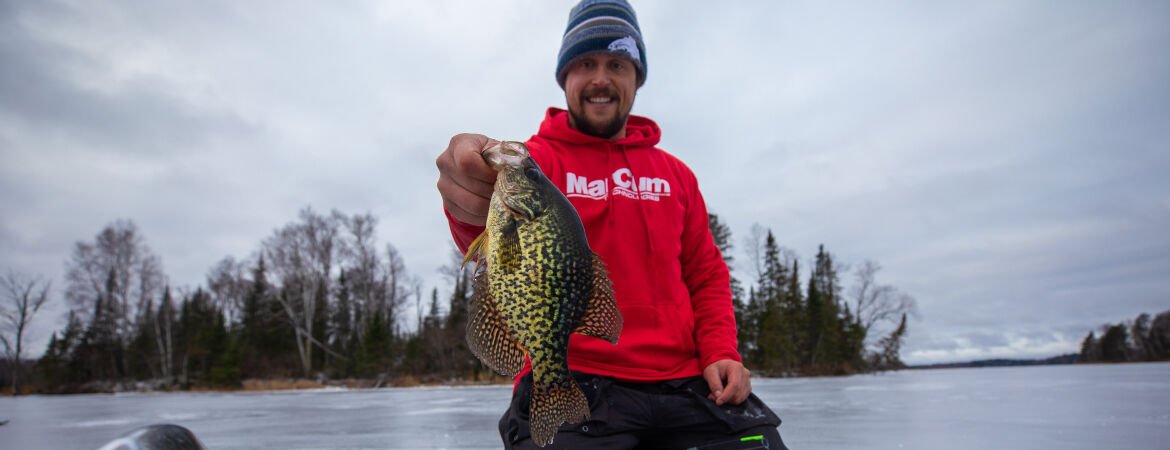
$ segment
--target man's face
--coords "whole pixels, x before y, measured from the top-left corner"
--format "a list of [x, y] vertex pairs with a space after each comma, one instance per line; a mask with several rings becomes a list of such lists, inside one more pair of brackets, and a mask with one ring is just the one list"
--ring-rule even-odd
[[625, 137], [625, 125], [633, 103], [637, 86], [637, 72], [633, 63], [623, 58], [603, 54], [586, 56], [575, 61], [568, 71], [565, 80], [565, 93], [568, 110], [570, 114], [569, 121], [570, 126], [588, 135], [614, 140]]

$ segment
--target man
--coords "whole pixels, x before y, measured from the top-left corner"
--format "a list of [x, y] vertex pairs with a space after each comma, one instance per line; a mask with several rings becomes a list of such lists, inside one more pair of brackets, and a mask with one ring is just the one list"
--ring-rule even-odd
[[[656, 147], [661, 131], [651, 119], [629, 115], [637, 89], [646, 81], [646, 52], [634, 12], [625, 0], [584, 0], [571, 10], [555, 73], [565, 93], [567, 110], [549, 108], [537, 134], [526, 143], [534, 160], [571, 201], [582, 219], [590, 246], [607, 265], [625, 325], [616, 347], [600, 339], [573, 334], [569, 349], [569, 366], [590, 402], [590, 419], [560, 427], [553, 448], [785, 448], [776, 429], [780, 419], [752, 394], [749, 375], [736, 349], [736, 334], [727, 267], [709, 234], [707, 211], [693, 174], [681, 161]], [[482, 135], [455, 135], [437, 161], [440, 172], [438, 185], [453, 237], [462, 251], [483, 231], [496, 172], [486, 165], [479, 153], [497, 142]], [[511, 406], [499, 423], [505, 448], [535, 448], [528, 431], [528, 401], [532, 379], [527, 369], [518, 378]]]

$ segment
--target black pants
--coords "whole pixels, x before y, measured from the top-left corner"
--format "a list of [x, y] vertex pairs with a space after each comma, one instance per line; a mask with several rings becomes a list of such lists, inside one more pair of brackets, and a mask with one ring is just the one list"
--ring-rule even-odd
[[[733, 449], [787, 449], [781, 440], [777, 428], [781, 421], [754, 393], [742, 404], [717, 406], [707, 398], [710, 390], [702, 376], [646, 384], [618, 382], [609, 377], [573, 372], [573, 376], [589, 400], [590, 416], [585, 422], [562, 425], [551, 445], [543, 448], [558, 449], [689, 449], [710, 450]], [[529, 437], [529, 403], [533, 377], [528, 373], [516, 386], [510, 406], [498, 423], [505, 449], [538, 449]]]

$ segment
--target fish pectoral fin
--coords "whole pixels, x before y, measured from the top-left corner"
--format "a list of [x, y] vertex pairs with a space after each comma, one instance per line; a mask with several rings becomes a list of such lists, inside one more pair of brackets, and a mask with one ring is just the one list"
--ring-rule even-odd
[[478, 270], [479, 267], [485, 260], [484, 256], [487, 248], [487, 245], [489, 238], [486, 230], [473, 240], [464, 256], [461, 267], [466, 265], [471, 260], [475, 257], [476, 261], [475, 269]]
[[501, 226], [498, 236], [499, 242], [497, 246], [496, 262], [500, 265], [500, 270], [504, 272], [511, 273], [519, 270], [522, 258], [518, 224], [515, 220], [511, 220]]
[[608, 273], [598, 255], [594, 254], [594, 259], [590, 289], [586, 302], [586, 310], [579, 325], [573, 332], [599, 338], [616, 345], [623, 327], [623, 318], [614, 298], [612, 283], [608, 277]]
[[575, 423], [580, 422], [588, 418], [590, 414], [588, 401], [584, 394], [571, 376], [567, 372], [563, 375], [554, 378], [547, 384], [542, 385], [534, 382], [531, 398], [530, 409], [530, 430], [532, 441], [538, 446], [542, 447], [552, 443], [558, 430], [563, 423]]
[[488, 284], [488, 271], [481, 271], [474, 280], [474, 292], [470, 300], [470, 312], [467, 328], [466, 339], [469, 349], [486, 365], [496, 373], [507, 376], [515, 376], [523, 367], [525, 360], [525, 352], [504, 322], [498, 311], [495, 300], [492, 296]]

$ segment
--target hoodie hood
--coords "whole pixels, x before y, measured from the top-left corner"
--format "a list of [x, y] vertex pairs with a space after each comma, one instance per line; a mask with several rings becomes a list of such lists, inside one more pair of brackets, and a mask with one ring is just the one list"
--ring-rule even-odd
[[[568, 123], [569, 113], [564, 109], [551, 107], [547, 110], [545, 119], [542, 123], [538, 132], [538, 136], [552, 140], [573, 144], [591, 144], [612, 142], [606, 139], [587, 135], [571, 127]], [[661, 131], [657, 124], [651, 119], [634, 115], [630, 115], [627, 120], [625, 137], [613, 142], [618, 145], [637, 148], [642, 147], [654, 147], [659, 143], [661, 136]]]

